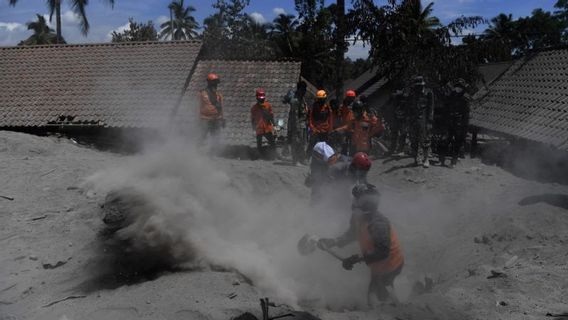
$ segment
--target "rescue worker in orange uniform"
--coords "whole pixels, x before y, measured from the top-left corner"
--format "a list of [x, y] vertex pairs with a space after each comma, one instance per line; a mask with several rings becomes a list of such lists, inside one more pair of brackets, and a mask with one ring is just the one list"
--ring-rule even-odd
[[[345, 96], [345, 97], [341, 105], [334, 108], [332, 103], [332, 115], [333, 119], [332, 121], [334, 130], [345, 126], [349, 124], [353, 119], [353, 114], [351, 110], [351, 107], [356, 98], [356, 94], [354, 90], [347, 90]], [[334, 131], [332, 134], [332, 143], [337, 149], [341, 148], [341, 154], [347, 155], [349, 148], [349, 143], [351, 139], [351, 131]]]
[[275, 137], [273, 132], [274, 120], [272, 105], [266, 101], [266, 94], [264, 89], [260, 88], [256, 90], [256, 98], [257, 102], [253, 105], [250, 111], [251, 113], [251, 122], [252, 128], [256, 133], [257, 148], [260, 154], [262, 154], [262, 140], [264, 136], [267, 139], [269, 144], [269, 155], [273, 158], [276, 146]]
[[217, 135], [221, 127], [225, 127], [225, 122], [223, 116], [223, 97], [217, 88], [220, 82], [220, 78], [217, 74], [211, 73], [207, 75], [207, 88], [206, 88], [200, 92], [200, 115], [202, 134], [202, 142], [208, 135], [213, 136]]
[[371, 145], [371, 138], [384, 130], [384, 126], [377, 117], [371, 114], [364, 109], [364, 105], [359, 101], [355, 101], [352, 105], [353, 116], [347, 124], [334, 130], [336, 132], [351, 132], [350, 154], [352, 155], [358, 152], [370, 153]]
[[316, 99], [309, 113], [309, 119], [310, 137], [307, 151], [308, 155], [312, 155], [312, 150], [317, 142], [328, 142], [329, 136], [333, 129], [331, 110], [331, 108], [327, 102], [327, 94], [325, 90], [319, 90], [316, 94]]
[[353, 90], [347, 90], [345, 94], [345, 97], [341, 106], [340, 111], [341, 116], [344, 123], [345, 125], [353, 116], [353, 114], [351, 110], [352, 106], [355, 101], [356, 97], [356, 92]]
[[347, 232], [337, 238], [323, 238], [318, 241], [319, 248], [343, 247], [352, 242], [358, 241], [361, 253], [343, 260], [343, 268], [350, 271], [356, 263], [365, 262], [371, 271], [371, 278], [368, 290], [368, 302], [371, 307], [373, 295], [380, 301], [386, 301], [390, 296], [393, 301], [398, 302], [394, 292], [388, 293], [387, 286], [393, 290], [394, 280], [401, 272], [404, 264], [404, 260], [401, 248], [396, 232], [387, 218], [378, 211], [379, 194], [374, 185], [366, 184], [355, 186], [352, 191], [354, 198], [352, 206], [352, 214], [350, 226]]

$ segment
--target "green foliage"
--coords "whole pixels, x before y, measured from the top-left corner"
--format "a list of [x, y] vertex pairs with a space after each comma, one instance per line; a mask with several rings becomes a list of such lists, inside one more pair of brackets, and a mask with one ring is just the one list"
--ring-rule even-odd
[[[74, 13], [80, 17], [80, 24], [81, 32], [85, 35], [87, 35], [90, 28], [90, 25], [86, 13], [86, 7], [88, 4], [88, 0], [69, 0], [69, 5]], [[50, 21], [52, 21], [53, 15], [56, 14], [56, 28], [57, 38], [59, 38], [59, 43], [65, 43], [62, 37], [61, 26], [61, 4], [64, 0], [46, 0], [46, 3], [50, 12]], [[14, 6], [17, 4], [18, 0], [9, 0], [9, 5]], [[115, 0], [104, 0], [112, 6], [114, 6]]]
[[[169, 37], [172, 40], [185, 40], [194, 39], [198, 37], [197, 30], [200, 26], [192, 15], [195, 11], [195, 7], [189, 6], [185, 7], [184, 0], [175, 0], [170, 3], [168, 7], [171, 11], [172, 17], [172, 21], [167, 21], [161, 24], [160, 38], [164, 39]], [[172, 31], [172, 25], [173, 27], [173, 33]], [[173, 34], [173, 39], [172, 38], [172, 32]]]
[[298, 56], [299, 44], [301, 36], [300, 32], [296, 31], [299, 25], [299, 21], [292, 15], [281, 14], [274, 19], [273, 23], [270, 27], [270, 38], [275, 45], [277, 49], [282, 56], [289, 57]]
[[568, 43], [568, 0], [558, 0], [554, 7], [558, 10], [554, 12], [554, 13], [557, 18], [561, 21], [563, 29], [562, 34], [562, 40], [564, 43]]
[[349, 13], [349, 19], [352, 31], [356, 37], [370, 43], [370, 57], [373, 64], [378, 67], [381, 74], [388, 77], [397, 85], [404, 85], [413, 75], [421, 74], [427, 77], [432, 85], [441, 85], [458, 77], [462, 77], [473, 83], [477, 77], [476, 68], [477, 62], [468, 52], [461, 47], [452, 45], [452, 36], [459, 35], [468, 28], [474, 28], [485, 21], [480, 17], [461, 17], [446, 25], [442, 25], [438, 18], [431, 16], [433, 8], [433, 3], [424, 6], [420, 0], [406, 0], [400, 1], [390, 0], [385, 6], [378, 6], [371, 0], [353, 0], [353, 8]]
[[158, 35], [152, 21], [148, 21], [146, 24], [140, 23], [135, 22], [133, 18], [129, 18], [129, 29], [125, 30], [120, 33], [113, 31], [112, 36], [112, 42], [118, 43], [119, 42], [129, 42], [152, 41], [158, 41]]
[[[298, 45], [294, 58], [302, 62], [302, 75], [319, 88], [331, 88], [334, 82], [335, 46], [335, 37], [333, 7], [323, 7], [319, 1], [315, 1], [307, 0], [306, 2], [313, 7], [304, 6], [305, 12], [299, 12], [300, 17], [304, 16], [297, 29], [300, 34]], [[313, 19], [311, 18], [314, 11]]]
[[212, 15], [204, 19], [203, 45], [202, 50], [203, 57], [211, 58], [240, 59], [269, 59], [278, 57], [277, 52], [276, 44], [270, 40], [271, 36], [271, 25], [259, 23], [246, 14], [244, 10], [249, 4], [249, 0], [218, 0], [213, 6], [217, 11]]
[[545, 11], [541, 9], [537, 9], [533, 11], [531, 16], [521, 18], [514, 20], [510, 14], [508, 15], [502, 13], [492, 19], [489, 28], [485, 30], [484, 34], [479, 41], [487, 46], [493, 46], [502, 48], [507, 52], [509, 57], [519, 57], [525, 55], [532, 50], [560, 46], [566, 43], [566, 31], [567, 23], [562, 17], [562, 13], [559, 11], [554, 14]]
[[44, 16], [36, 13], [37, 21], [31, 21], [26, 23], [28, 30], [33, 30], [33, 34], [25, 40], [20, 42], [19, 45], [40, 45], [53, 44], [57, 43], [57, 37], [53, 29], [48, 26]]

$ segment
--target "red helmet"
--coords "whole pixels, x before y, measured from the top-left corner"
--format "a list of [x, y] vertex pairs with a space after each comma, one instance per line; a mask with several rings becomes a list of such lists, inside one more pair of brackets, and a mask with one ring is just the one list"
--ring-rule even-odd
[[261, 99], [265, 99], [266, 95], [265, 90], [261, 88], [260, 88], [256, 90], [256, 98]]
[[207, 78], [208, 81], [212, 81], [219, 80], [219, 76], [217, 74], [213, 73], [209, 73], [207, 77]]
[[372, 162], [366, 153], [362, 152], [357, 152], [353, 157], [352, 162], [351, 160], [351, 165], [355, 167], [356, 169], [366, 171], [370, 170], [372, 163]]
[[356, 92], [353, 90], [347, 90], [345, 96], [347, 97], [351, 97], [355, 98], [356, 96]]

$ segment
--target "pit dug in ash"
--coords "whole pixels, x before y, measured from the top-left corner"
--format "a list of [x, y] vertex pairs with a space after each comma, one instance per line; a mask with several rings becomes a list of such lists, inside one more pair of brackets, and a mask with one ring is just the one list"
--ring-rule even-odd
[[175, 271], [181, 263], [193, 261], [195, 257], [193, 249], [187, 237], [187, 230], [183, 230], [181, 226], [186, 225], [179, 220], [188, 218], [187, 214], [172, 215], [161, 212], [158, 207], [152, 204], [151, 197], [134, 188], [127, 188], [110, 192], [106, 197], [102, 208], [105, 227], [100, 234], [102, 242], [103, 263], [112, 270], [107, 270], [107, 274], [112, 274], [116, 281], [128, 283], [154, 279], [161, 271]]

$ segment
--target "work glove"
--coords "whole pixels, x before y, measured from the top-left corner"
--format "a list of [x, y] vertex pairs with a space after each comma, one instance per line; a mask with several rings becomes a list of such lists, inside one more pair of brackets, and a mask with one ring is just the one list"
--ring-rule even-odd
[[359, 255], [355, 254], [355, 255], [349, 257], [343, 260], [342, 265], [345, 270], [352, 270], [354, 265], [362, 261], [362, 259]]
[[326, 250], [331, 248], [337, 245], [337, 243], [335, 239], [329, 238], [323, 238], [318, 240], [317, 245], [321, 250]]

